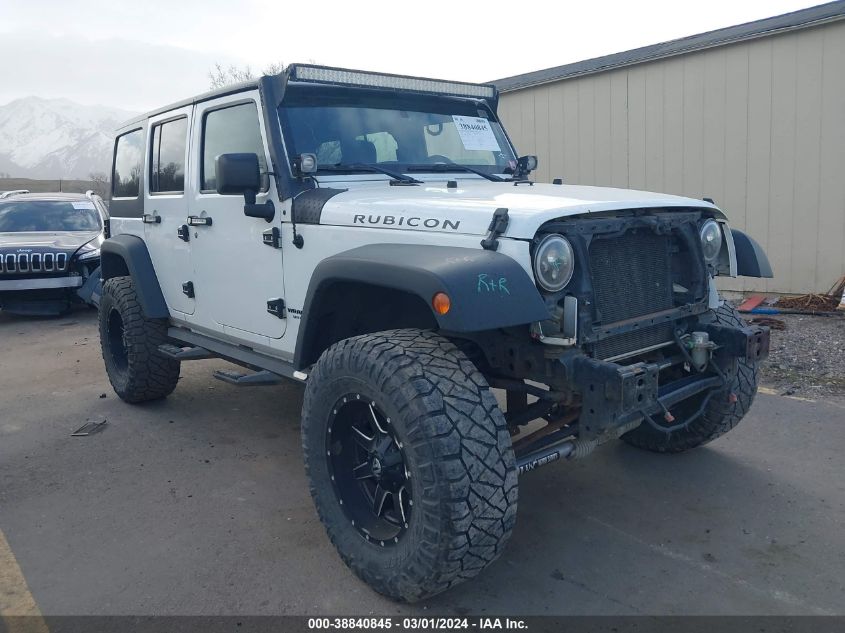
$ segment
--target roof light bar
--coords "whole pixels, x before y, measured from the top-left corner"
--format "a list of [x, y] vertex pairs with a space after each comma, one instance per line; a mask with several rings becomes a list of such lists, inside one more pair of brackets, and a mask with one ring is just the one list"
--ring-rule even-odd
[[369, 72], [328, 67], [305, 65], [296, 65], [292, 69], [291, 78], [300, 81], [339, 84], [364, 87], [386, 88], [430, 93], [447, 94], [466, 97], [485, 98], [491, 99], [496, 97], [496, 89], [493, 85], [483, 84], [475, 84]]

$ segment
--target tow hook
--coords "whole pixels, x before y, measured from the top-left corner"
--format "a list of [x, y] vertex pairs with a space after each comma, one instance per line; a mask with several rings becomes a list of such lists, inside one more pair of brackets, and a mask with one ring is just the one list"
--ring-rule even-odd
[[703, 331], [693, 331], [684, 343], [689, 353], [695, 367], [699, 371], [703, 371], [709, 363], [712, 353], [716, 346], [714, 342], [710, 341], [708, 333]]

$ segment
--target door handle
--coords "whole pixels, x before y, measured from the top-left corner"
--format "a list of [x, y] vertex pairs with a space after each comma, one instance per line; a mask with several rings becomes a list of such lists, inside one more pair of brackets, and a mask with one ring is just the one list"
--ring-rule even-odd
[[152, 214], [143, 214], [142, 219], [143, 223], [150, 224], [156, 224], [161, 223], [161, 216], [156, 215]]
[[188, 225], [193, 226], [212, 226], [212, 218], [207, 216], [205, 217], [190, 215], [187, 218]]

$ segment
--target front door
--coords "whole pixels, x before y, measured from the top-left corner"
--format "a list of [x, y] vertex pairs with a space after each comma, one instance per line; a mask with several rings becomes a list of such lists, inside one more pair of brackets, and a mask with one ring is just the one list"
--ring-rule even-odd
[[[194, 114], [192, 137], [197, 143], [191, 157], [197, 178], [188, 211], [194, 223], [190, 228], [190, 241], [194, 273], [193, 290], [197, 307], [194, 322], [219, 332], [220, 326], [275, 339], [281, 338], [285, 331], [286, 314], [280, 303], [284, 298], [282, 249], [263, 244], [263, 233], [274, 227], [281, 228], [281, 211], [273, 182], [267, 173], [268, 157], [266, 136], [258, 109], [259, 97], [257, 90], [233, 95], [197, 105]], [[263, 184], [256, 201], [261, 204], [269, 198], [275, 200], [277, 212], [272, 222], [243, 215], [244, 199], [242, 195], [220, 195], [216, 193], [215, 158], [223, 153], [254, 153], [258, 155]]]

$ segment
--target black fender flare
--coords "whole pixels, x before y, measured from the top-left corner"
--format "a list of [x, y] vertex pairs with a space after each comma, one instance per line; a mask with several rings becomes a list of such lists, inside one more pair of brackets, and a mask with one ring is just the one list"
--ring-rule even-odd
[[[513, 258], [497, 252], [472, 248], [384, 243], [362, 246], [326, 258], [315, 268], [309, 284], [302, 312], [302, 324], [299, 330], [295, 355], [295, 365], [300, 368], [306, 357], [312, 357], [313, 340], [319, 336], [317, 319], [309, 319], [309, 313], [335, 283], [352, 282], [406, 292], [420, 298], [428, 307], [440, 330], [458, 333], [476, 332], [526, 324], [550, 318], [548, 309], [532, 279]], [[445, 315], [438, 314], [432, 307], [432, 299], [437, 292], [445, 292], [451, 298], [451, 308]]]
[[774, 276], [770, 263], [766, 254], [762, 247], [752, 238], [742, 231], [731, 228], [731, 234], [733, 239], [736, 256], [737, 271], [737, 275], [742, 276], [764, 278], [771, 278]]
[[106, 239], [101, 246], [101, 272], [103, 282], [114, 277], [127, 275], [132, 277], [144, 315], [148, 318], [169, 318], [169, 311], [162, 292], [145, 242], [135, 235], [122, 234]]

